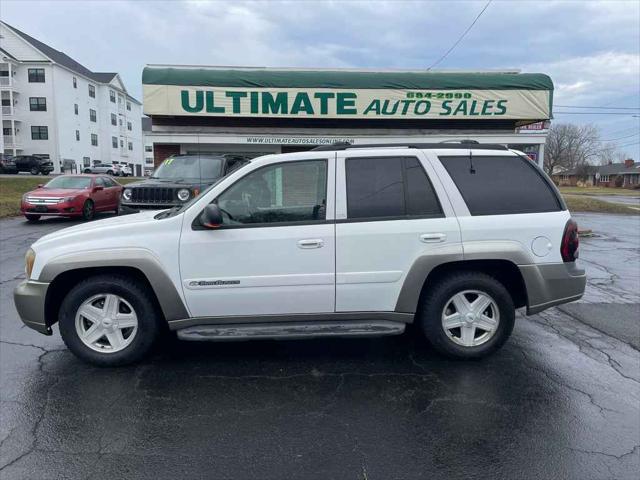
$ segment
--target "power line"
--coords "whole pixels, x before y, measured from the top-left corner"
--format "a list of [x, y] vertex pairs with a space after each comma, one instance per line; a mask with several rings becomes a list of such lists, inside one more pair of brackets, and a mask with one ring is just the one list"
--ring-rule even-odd
[[573, 112], [559, 111], [555, 111], [554, 114], [562, 115], [560, 114], [582, 115], [619, 115], [634, 116], [638, 116], [631, 113], [623, 112]]
[[430, 70], [437, 65], [447, 57], [457, 46], [471, 29], [476, 23], [488, 7], [492, 2], [492, 0], [489, 0], [470, 25], [462, 34], [443, 56], [440, 57], [437, 61], [427, 68], [427, 72]]
[[593, 106], [586, 106], [564, 105], [559, 105], [555, 104], [552, 106], [556, 107], [565, 108], [574, 108], [583, 109], [590, 108], [594, 109], [617, 110], [640, 110], [640, 107], [615, 107]]
[[619, 144], [617, 148], [628, 147], [626, 146], [631, 146], [635, 145], [640, 144], [640, 141], [636, 142], [627, 144], [620, 145]]
[[601, 140], [601, 142], [607, 142], [619, 140], [627, 138], [630, 138], [635, 136], [640, 135], [640, 132], [639, 132], [637, 133], [636, 133], [620, 137], [611, 139]]

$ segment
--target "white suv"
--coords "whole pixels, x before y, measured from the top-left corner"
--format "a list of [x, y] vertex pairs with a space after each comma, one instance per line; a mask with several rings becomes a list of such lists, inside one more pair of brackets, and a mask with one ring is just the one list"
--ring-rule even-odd
[[516, 308], [525, 307], [528, 315], [583, 296], [586, 274], [576, 264], [578, 245], [577, 227], [557, 190], [545, 174], [523, 154], [498, 145], [433, 144], [402, 146], [330, 146], [306, 152], [263, 156], [246, 164], [183, 205], [163, 212], [151, 211], [71, 227], [43, 237], [26, 254], [27, 280], [17, 287], [14, 301], [25, 324], [47, 335], [57, 321], [65, 344], [80, 358], [101, 365], [120, 365], [138, 360], [147, 353], [165, 324], [183, 340], [232, 340], [334, 336], [372, 336], [402, 334], [407, 324], [416, 323], [436, 350], [451, 357], [478, 358], [499, 349], [512, 332]]

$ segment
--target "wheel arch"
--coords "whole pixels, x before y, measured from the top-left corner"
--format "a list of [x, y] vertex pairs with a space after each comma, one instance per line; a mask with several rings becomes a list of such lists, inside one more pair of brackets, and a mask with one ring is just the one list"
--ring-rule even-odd
[[517, 264], [510, 260], [494, 258], [472, 259], [452, 259], [434, 264], [426, 259], [421, 262], [417, 260], [410, 270], [400, 293], [396, 307], [396, 312], [416, 313], [427, 289], [441, 278], [455, 272], [467, 271], [484, 273], [491, 276], [503, 284], [510, 294], [516, 307], [519, 308], [527, 305], [527, 293], [525, 281]]
[[148, 286], [153, 293], [156, 301], [166, 321], [187, 318], [189, 314], [174, 284], [161, 265], [150, 253], [142, 254], [135, 251], [121, 250], [117, 252], [96, 251], [73, 256], [66, 256], [50, 262], [43, 269], [38, 281], [49, 282], [45, 302], [45, 324], [50, 326], [57, 322], [59, 308], [67, 292], [82, 280], [94, 275], [105, 274], [122, 274], [133, 277]]

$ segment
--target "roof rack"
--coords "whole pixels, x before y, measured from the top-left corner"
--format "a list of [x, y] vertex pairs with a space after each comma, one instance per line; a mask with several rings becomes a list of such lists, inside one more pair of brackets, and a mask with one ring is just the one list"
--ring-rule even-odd
[[463, 139], [465, 140], [452, 140], [436, 143], [399, 143], [395, 144], [391, 143], [359, 144], [351, 144], [347, 142], [338, 142], [328, 145], [321, 145], [312, 149], [312, 151], [333, 151], [353, 149], [380, 148], [402, 148], [425, 149], [467, 149], [490, 150], [509, 150], [506, 146], [500, 144], [480, 143], [475, 140]]

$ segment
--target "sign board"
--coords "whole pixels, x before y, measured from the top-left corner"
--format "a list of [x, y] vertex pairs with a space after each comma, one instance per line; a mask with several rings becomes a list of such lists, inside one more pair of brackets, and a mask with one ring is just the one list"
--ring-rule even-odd
[[368, 74], [364, 72], [303, 72], [221, 70], [160, 69], [147, 67], [143, 75], [144, 113], [149, 115], [231, 117], [362, 119], [506, 119], [543, 120], [551, 117], [551, 98], [553, 87], [548, 77], [537, 74], [435, 74], [427, 72], [420, 73]]

